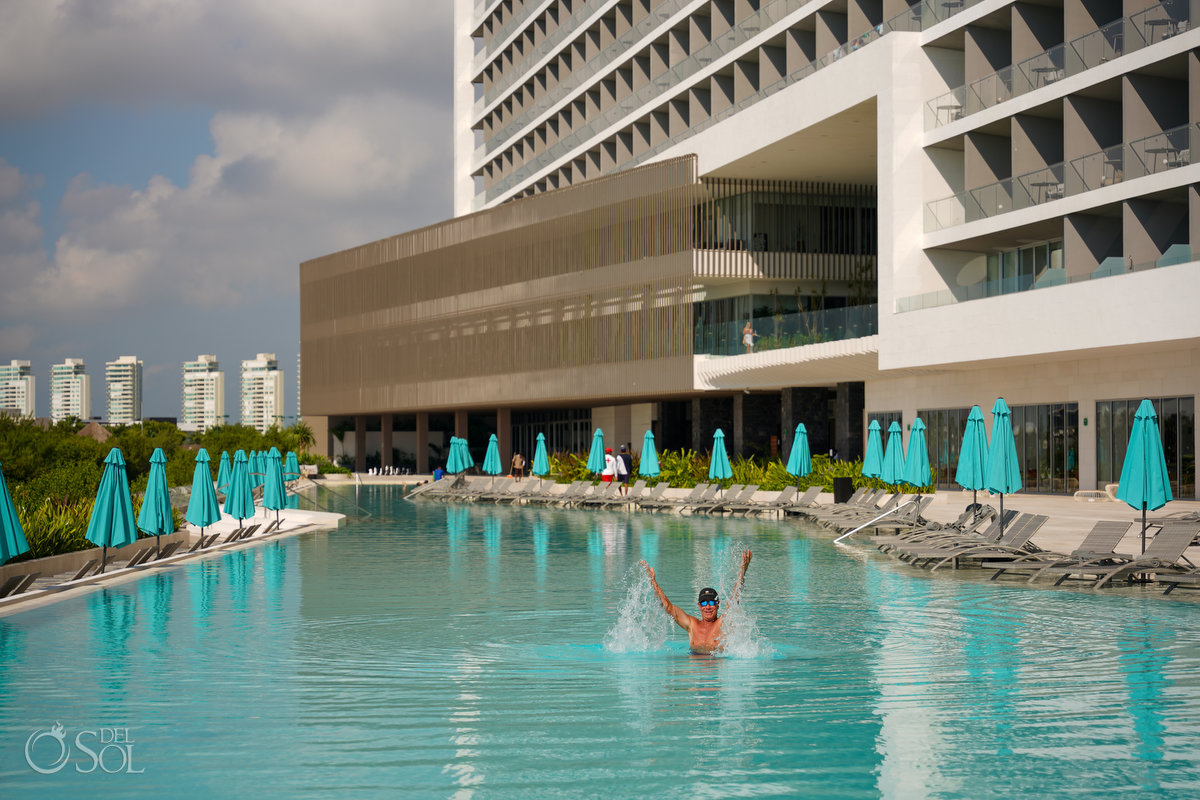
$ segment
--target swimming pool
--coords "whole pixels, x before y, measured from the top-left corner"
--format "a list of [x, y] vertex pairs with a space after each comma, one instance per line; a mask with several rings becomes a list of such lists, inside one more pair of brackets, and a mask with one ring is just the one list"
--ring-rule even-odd
[[[392, 488], [363, 488], [360, 502], [375, 514], [334, 532], [306, 535], [224, 555], [51, 606], [0, 618], [0, 785], [5, 796], [176, 797], [246, 796], [339, 797], [720, 797], [729, 796], [950, 798], [1092, 796], [1128, 789], [1143, 797], [1192, 797], [1200, 785], [1200, 606], [1143, 598], [1027, 589], [911, 574], [892, 560], [834, 546], [785, 523], [404, 502]], [[682, 634], [673, 631], [658, 650], [618, 653], [604, 647], [605, 635], [630, 643], [618, 624], [622, 604], [638, 591], [633, 564], [647, 556], [672, 600], [692, 608], [698, 587], [729, 582], [727, 554], [752, 547], [744, 609], [759, 631], [748, 635], [748, 657], [691, 657]]]

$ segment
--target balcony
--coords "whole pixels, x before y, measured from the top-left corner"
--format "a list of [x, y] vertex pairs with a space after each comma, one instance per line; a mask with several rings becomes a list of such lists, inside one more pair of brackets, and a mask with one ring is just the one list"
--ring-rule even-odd
[[898, 314], [950, 305], [962, 302], [1036, 290], [1067, 284], [1073, 284], [1136, 272], [1164, 268], [1197, 260], [1197, 254], [1186, 244], [1176, 244], [1168, 247], [1160, 258], [1151, 262], [1133, 264], [1119, 256], [1105, 259], [1091, 272], [1068, 277], [1065, 268], [1060, 267], [1043, 269], [1038, 275], [1014, 275], [1001, 280], [983, 281], [965, 286], [896, 299], [895, 310]]
[[1068, 164], [1062, 162], [1028, 173], [927, 203], [925, 211], [924, 231], [928, 233], [1053, 201], [1131, 179], [1168, 171], [1191, 163], [1192, 138], [1200, 131], [1200, 123], [1191, 123], [1074, 159]]
[[1190, 6], [1183, 0], [1166, 1], [1125, 18], [1118, 19], [1093, 31], [928, 101], [925, 110], [925, 129], [932, 130], [1051, 84], [1065, 77], [1075, 75], [1135, 51], [1171, 38], [1190, 29]]
[[744, 342], [744, 321], [710, 324], [697, 324], [694, 331], [694, 354], [703, 355], [729, 356], [797, 347], [813, 344], [866, 337], [878, 334], [878, 304], [871, 304], [827, 310], [781, 314], [752, 320], [754, 332], [752, 347], [748, 350]]

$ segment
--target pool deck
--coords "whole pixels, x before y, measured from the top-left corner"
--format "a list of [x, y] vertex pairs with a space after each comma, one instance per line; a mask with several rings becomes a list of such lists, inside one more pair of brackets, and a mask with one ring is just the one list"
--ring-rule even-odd
[[[264, 542], [291, 537], [299, 534], [337, 528], [344, 524], [345, 515], [316, 511], [287, 509], [280, 512], [281, 524], [278, 530], [266, 535], [259, 534], [227, 544], [222, 541], [240, 525], [237, 519], [224, 514], [220, 521], [204, 530], [205, 535], [219, 534], [215, 544], [195, 552], [186, 552], [199, 538], [201, 530], [187, 523], [183, 528], [186, 544], [174, 555], [130, 568], [123, 566], [133, 553], [116, 554], [120, 551], [112, 550], [104, 574], [92, 574], [78, 580], [70, 580], [77, 570], [73, 569], [57, 574], [40, 576], [25, 593], [0, 599], [0, 616], [39, 607], [115, 585], [137, 580], [148, 574], [220, 555], [226, 552], [254, 547]], [[276, 518], [274, 512], [264, 513], [260, 508], [250, 523], [261, 522], [264, 528]], [[125, 548], [131, 551], [152, 543], [145, 539], [140, 539], [137, 547]], [[31, 570], [37, 570], [36, 562], [26, 562]]]

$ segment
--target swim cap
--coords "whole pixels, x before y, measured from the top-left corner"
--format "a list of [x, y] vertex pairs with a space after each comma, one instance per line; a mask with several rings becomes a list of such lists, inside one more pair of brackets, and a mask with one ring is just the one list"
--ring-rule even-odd
[[605, 453], [610, 454], [613, 452], [611, 448], [606, 448]]
[[699, 593], [698, 602], [702, 602], [708, 600], [717, 600], [718, 596], [716, 590], [712, 588], [703, 588]]

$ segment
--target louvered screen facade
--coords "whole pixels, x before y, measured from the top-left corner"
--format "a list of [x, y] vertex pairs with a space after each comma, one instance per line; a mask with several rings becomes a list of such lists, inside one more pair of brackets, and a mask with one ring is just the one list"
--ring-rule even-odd
[[601, 404], [617, 398], [626, 402], [689, 393], [692, 388], [692, 231], [697, 183], [695, 157], [683, 157], [511, 203], [303, 263], [300, 268], [301, 345], [304, 374], [302, 401], [306, 414], [323, 415], [522, 405]]

